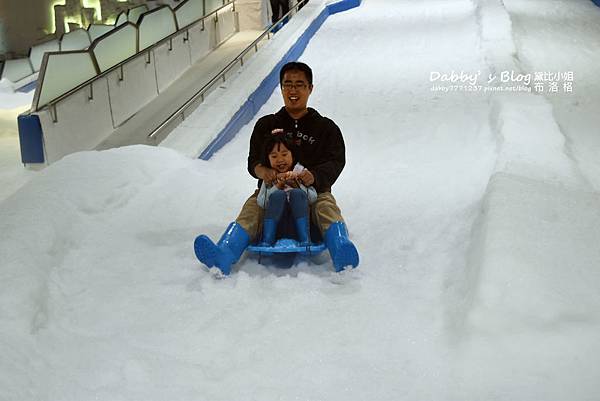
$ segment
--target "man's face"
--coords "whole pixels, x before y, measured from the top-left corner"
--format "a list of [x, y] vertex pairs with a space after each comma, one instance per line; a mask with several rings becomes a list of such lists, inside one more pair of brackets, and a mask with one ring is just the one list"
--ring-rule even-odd
[[312, 91], [313, 86], [309, 84], [304, 72], [297, 70], [290, 70], [285, 72], [281, 86], [285, 107], [290, 112], [303, 112], [307, 107], [308, 99]]

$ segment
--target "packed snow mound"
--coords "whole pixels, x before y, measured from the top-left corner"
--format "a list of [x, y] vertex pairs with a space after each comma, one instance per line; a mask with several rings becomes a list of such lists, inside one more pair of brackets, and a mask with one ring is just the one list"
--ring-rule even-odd
[[[327, 261], [304, 262], [288, 271], [279, 271], [258, 265], [255, 260], [245, 259], [243, 268], [228, 280], [215, 280], [194, 258], [191, 241], [200, 232], [220, 233], [226, 223], [223, 216], [234, 215], [256, 182], [245, 177], [250, 185], [223, 185], [223, 179], [244, 166], [243, 157], [238, 164], [212, 163], [189, 159], [167, 149], [138, 146], [106, 151], [73, 154], [47, 168], [0, 205], [0, 230], [11, 235], [0, 240], [0, 251], [3, 256], [0, 289], [0, 321], [2, 332], [0, 372], [0, 384], [7, 399], [116, 399], [198, 399], [240, 399], [249, 392], [257, 399], [276, 399], [313, 388], [316, 399], [325, 394], [340, 394], [340, 400], [352, 396], [367, 397], [377, 386], [346, 386], [346, 382], [392, 383], [391, 377], [404, 370], [402, 362], [407, 356], [425, 376], [409, 380], [429, 381], [439, 368], [432, 354], [416, 358], [422, 348], [432, 345], [419, 339], [423, 332], [435, 333], [437, 329], [409, 314], [397, 314], [397, 308], [412, 310], [432, 295], [430, 291], [404, 301], [400, 295], [414, 292], [401, 277], [378, 271], [366, 276], [361, 271], [340, 276], [332, 272]], [[401, 382], [381, 390], [382, 397], [402, 390]], [[400, 341], [408, 346], [390, 349], [389, 345]], [[382, 287], [395, 286], [399, 291], [382, 291]], [[364, 372], [364, 366], [373, 366], [373, 372]], [[386, 332], [380, 333], [379, 324], [385, 324]], [[389, 370], [382, 378], [380, 369]], [[237, 385], [228, 386], [233, 377]]]
[[34, 92], [24, 93], [14, 91], [12, 83], [6, 79], [2, 79], [0, 82], [0, 111], [4, 111], [14, 109], [20, 109], [30, 106], [33, 98]]

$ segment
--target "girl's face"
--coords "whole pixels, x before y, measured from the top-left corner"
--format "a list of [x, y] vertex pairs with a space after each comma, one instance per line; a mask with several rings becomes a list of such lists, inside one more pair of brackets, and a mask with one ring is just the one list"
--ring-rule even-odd
[[268, 156], [271, 167], [280, 173], [286, 172], [291, 170], [293, 161], [292, 154], [290, 150], [282, 143], [276, 143], [271, 151]]

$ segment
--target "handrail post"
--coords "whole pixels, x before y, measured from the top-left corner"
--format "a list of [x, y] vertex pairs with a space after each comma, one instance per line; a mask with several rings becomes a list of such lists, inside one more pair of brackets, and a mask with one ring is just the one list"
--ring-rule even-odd
[[57, 104], [55, 103], [50, 106], [50, 110], [51, 118], [53, 123], [57, 123], [58, 122], [57, 109]]

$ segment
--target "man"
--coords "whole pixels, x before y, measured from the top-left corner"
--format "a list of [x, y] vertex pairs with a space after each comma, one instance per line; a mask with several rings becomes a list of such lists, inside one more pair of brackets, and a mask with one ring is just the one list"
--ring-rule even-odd
[[[358, 252], [349, 238], [341, 213], [331, 192], [331, 188], [345, 166], [345, 147], [341, 131], [333, 121], [320, 115], [316, 110], [306, 107], [313, 88], [313, 78], [312, 71], [308, 65], [298, 62], [291, 62], [283, 66], [280, 72], [280, 84], [285, 106], [275, 114], [264, 116], [257, 121], [250, 140], [250, 147], [248, 159], [248, 172], [257, 179], [259, 188], [263, 180], [268, 183], [275, 182], [277, 172], [269, 167], [261, 164], [261, 153], [265, 139], [274, 134], [284, 134], [299, 147], [299, 161], [306, 169], [300, 174], [300, 179], [305, 186], [313, 186], [318, 193], [316, 202], [311, 208], [312, 222], [318, 227], [331, 256], [336, 271], [340, 271], [349, 266], [357, 267], [358, 263]], [[216, 266], [225, 274], [229, 274], [232, 264], [237, 261], [249, 243], [258, 240], [264, 211], [257, 204], [258, 189], [245, 203], [236, 221], [232, 222], [216, 246], [208, 237], [201, 235], [195, 240], [195, 251], [198, 259], [209, 267]]]
[[272, 23], [274, 24], [286, 14], [288, 13], [290, 9], [289, 4], [289, 0], [270, 0], [272, 15]]

